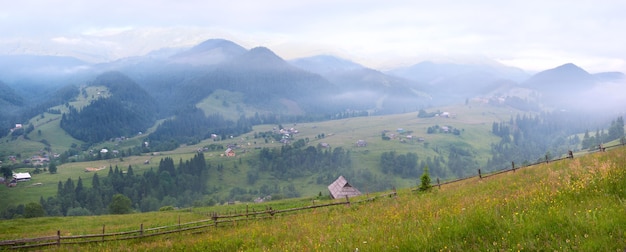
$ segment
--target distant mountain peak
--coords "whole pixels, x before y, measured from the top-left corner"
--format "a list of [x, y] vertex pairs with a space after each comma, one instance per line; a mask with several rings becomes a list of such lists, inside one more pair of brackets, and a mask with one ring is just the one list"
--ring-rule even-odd
[[187, 63], [195, 65], [212, 65], [220, 63], [246, 53], [247, 50], [239, 45], [231, 41], [223, 39], [209, 39], [195, 46], [190, 49], [172, 56], [171, 59], [178, 63]]
[[562, 78], [576, 80], [584, 79], [588, 79], [593, 76], [583, 69], [572, 63], [568, 63], [563, 65], [562, 65], [555, 68], [546, 70], [538, 73], [533, 76], [533, 78], [539, 77], [556, 78]]
[[552, 92], [571, 89], [582, 89], [589, 88], [596, 80], [596, 78], [583, 69], [572, 63], [568, 63], [557, 67], [540, 72], [534, 75], [524, 83], [525, 86], [536, 89], [541, 91]]
[[233, 42], [225, 39], [209, 39], [191, 48], [189, 51], [193, 51], [196, 52], [212, 50], [218, 48], [236, 48], [240, 49], [245, 50], [244, 48]]
[[255, 47], [251, 49], [248, 51], [248, 55], [257, 55], [270, 57], [281, 58], [267, 47], [259, 46], [260, 47]]
[[589, 73], [580, 67], [572, 63], [566, 63], [551, 70], [558, 71], [577, 72], [588, 74], [590, 74]]
[[238, 65], [248, 69], [261, 69], [276, 68], [293, 67], [284, 60], [269, 49], [265, 47], [256, 47], [251, 49], [245, 53], [235, 58], [230, 64]]

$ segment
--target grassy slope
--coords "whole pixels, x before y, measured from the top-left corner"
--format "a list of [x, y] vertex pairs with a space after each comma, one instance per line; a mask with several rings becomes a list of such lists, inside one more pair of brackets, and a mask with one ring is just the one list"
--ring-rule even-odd
[[[204, 233], [167, 236], [134, 241], [113, 242], [78, 247], [74, 249], [96, 251], [126, 250], [131, 251], [169, 251], [174, 250], [203, 251], [354, 251], [358, 248], [362, 251], [476, 251], [522, 250], [537, 251], [545, 250], [620, 251], [626, 247], [626, 159], [626, 147], [603, 153], [596, 153], [568, 160], [538, 165], [484, 179], [473, 178], [424, 193], [401, 190], [397, 198], [384, 198], [368, 203], [319, 209], [273, 219], [235, 223]], [[42, 218], [31, 220], [12, 220], [0, 222], [0, 239], [54, 234], [57, 229], [64, 230], [62, 235], [73, 234], [99, 233], [103, 223], [112, 232], [137, 228], [141, 223], [150, 227], [175, 224], [178, 215], [183, 221], [208, 218], [204, 215], [181, 212], [166, 212], [115, 216], [60, 218]], [[207, 212], [215, 209], [194, 209], [194, 212]]]
[[[10, 140], [10, 136], [3, 138], [0, 145], [0, 153], [4, 153], [7, 155], [12, 155], [21, 154], [24, 159], [36, 154], [46, 146], [39, 141], [45, 139], [50, 145], [51, 151], [59, 153], [69, 149], [72, 144], [81, 145], [82, 141], [73, 138], [60, 128], [60, 124], [61, 114], [56, 114], [44, 113], [31, 119], [28, 123], [34, 125], [35, 130], [28, 135], [31, 140], [27, 140], [21, 137], [13, 141]], [[96, 86], [91, 87], [83, 87], [87, 96], [80, 94], [72, 101], [68, 103], [79, 110], [83, 107], [88, 105], [92, 101], [102, 96], [105, 97], [109, 94], [106, 87]], [[65, 105], [60, 105], [50, 109], [60, 110], [62, 114], [70, 111]]]
[[[414, 152], [422, 160], [429, 156], [437, 155], [432, 148], [439, 147], [445, 149], [452, 144], [459, 146], [471, 146], [476, 151], [475, 155], [480, 164], [484, 164], [489, 156], [489, 144], [498, 139], [490, 133], [492, 122], [509, 118], [517, 113], [506, 108], [499, 108], [476, 104], [453, 106], [438, 109], [456, 114], [456, 118], [417, 118], [417, 112], [395, 115], [362, 117], [312, 123], [304, 123], [293, 125], [283, 125], [287, 127], [296, 127], [300, 132], [297, 138], [310, 140], [309, 144], [314, 146], [321, 142], [329, 143], [333, 147], [344, 147], [351, 151], [355, 170], [369, 170], [378, 176], [383, 176], [378, 169], [379, 158], [381, 153], [394, 150], [399, 153]], [[23, 204], [34, 201], [38, 202], [41, 195], [45, 198], [55, 195], [58, 181], [65, 181], [68, 177], [76, 181], [80, 175], [84, 181], [86, 186], [90, 186], [92, 174], [83, 172], [86, 167], [119, 166], [122, 170], [131, 165], [137, 174], [151, 167], [157, 167], [160, 159], [167, 156], [172, 157], [177, 165], [180, 159], [187, 160], [191, 158], [199, 147], [213, 143], [209, 140], [193, 146], [184, 146], [174, 151], [160, 153], [156, 156], [149, 155], [128, 157], [122, 160], [114, 159], [92, 162], [70, 163], [59, 166], [59, 174], [35, 174], [31, 182], [22, 183], [16, 188], [0, 187], [0, 193], [8, 196], [0, 198], [0, 204], [4, 206], [8, 204]], [[246, 189], [259, 189], [263, 184], [271, 185], [278, 184], [281, 188], [292, 182], [303, 196], [312, 196], [326, 191], [326, 185], [315, 184], [315, 176], [300, 178], [289, 181], [279, 181], [268, 174], [261, 174], [260, 179], [253, 185], [247, 185], [247, 172], [249, 168], [246, 159], [255, 157], [258, 152], [254, 147], [280, 147], [279, 143], [266, 143], [261, 139], [254, 139], [253, 132], [237, 138], [216, 143], [221, 144], [236, 143], [247, 148], [248, 152], [243, 155], [240, 151], [236, 158], [220, 157], [221, 151], [205, 153], [208, 162], [214, 166], [221, 163], [226, 167], [222, 175], [214, 169], [210, 171], [209, 187], [219, 189], [216, 195], [222, 198], [227, 197], [231, 188], [237, 186]], [[415, 140], [402, 143], [398, 140], [385, 141], [381, 140], [381, 132], [386, 129], [394, 133], [398, 127], [410, 132], [415, 137], [424, 137], [429, 144], [428, 148]], [[459, 137], [449, 134], [426, 134], [427, 128], [436, 125], [449, 125], [464, 130]], [[395, 185], [399, 188], [416, 185], [416, 179], [395, 178]], [[140, 141], [141, 136], [136, 136], [115, 147], [124, 150]], [[254, 127], [254, 132], [270, 131], [276, 125], [263, 125]], [[366, 140], [369, 145], [364, 148], [354, 147], [358, 139]], [[106, 147], [114, 148], [110, 142], [99, 145], [95, 149]], [[151, 160], [150, 166], [142, 163], [147, 159]], [[324, 134], [326, 138], [316, 139], [319, 134]], [[49, 135], [48, 131], [42, 130], [42, 136]], [[39, 186], [28, 186], [34, 183], [43, 183]], [[447, 158], [447, 153], [443, 152], [440, 154]], [[101, 175], [106, 175], [107, 170], [103, 170]], [[36, 128], [32, 135], [38, 133]], [[361, 190], [366, 192], [367, 188]]]
[[253, 116], [256, 112], [262, 113], [264, 112], [253, 107], [247, 106], [244, 102], [244, 94], [237, 92], [233, 92], [225, 90], [217, 90], [209, 96], [197, 104], [196, 106], [204, 111], [206, 115], [216, 114], [217, 113], [222, 115], [226, 119], [235, 121], [239, 119], [240, 115], [243, 115], [247, 117]]

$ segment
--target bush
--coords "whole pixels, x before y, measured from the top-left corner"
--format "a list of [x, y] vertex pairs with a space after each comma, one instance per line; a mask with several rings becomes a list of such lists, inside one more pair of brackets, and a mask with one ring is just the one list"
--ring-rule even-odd
[[46, 215], [44, 208], [38, 203], [32, 202], [27, 204], [26, 203], [24, 210], [24, 217], [27, 218], [42, 217]]
[[80, 207], [74, 207], [76, 208], [72, 208], [68, 209], [67, 214], [67, 216], [89, 216], [93, 214], [88, 210], [84, 208]]
[[173, 206], [169, 205], [168, 206], [164, 206], [159, 209], [159, 211], [172, 211], [176, 209]]
[[132, 209], [132, 207], [131, 209], [132, 204], [131, 200], [127, 197], [121, 194], [116, 194], [114, 195], [113, 195], [111, 203], [109, 205], [109, 213], [112, 214], [123, 214], [130, 213]]

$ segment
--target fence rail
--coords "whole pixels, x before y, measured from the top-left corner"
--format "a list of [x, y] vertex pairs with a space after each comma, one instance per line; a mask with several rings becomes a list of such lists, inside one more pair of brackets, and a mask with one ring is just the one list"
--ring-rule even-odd
[[[470, 176], [462, 178], [452, 180], [441, 183], [439, 178], [436, 179], [436, 183], [431, 183], [431, 187], [437, 186], [439, 188], [444, 185], [458, 182], [477, 177], [480, 179], [486, 178], [497, 175], [510, 172], [514, 172], [520, 169], [537, 165], [542, 164], [570, 159], [574, 159], [575, 155], [572, 151], [568, 151], [567, 156], [554, 159], [551, 159], [546, 155], [544, 160], [534, 163], [526, 165], [520, 167], [516, 167], [514, 162], [511, 162], [511, 168], [508, 168], [491, 172], [485, 174], [479, 168], [477, 171], [477, 175]], [[619, 141], [621, 142], [613, 145], [607, 146], [600, 145], [593, 149], [588, 149], [583, 155], [599, 152], [604, 152], [607, 150], [615, 148], [624, 146], [626, 145], [626, 141]], [[417, 188], [416, 189], [412, 189], [412, 191], [416, 191], [420, 189]]]
[[[319, 208], [342, 205], [351, 206], [350, 199], [346, 196], [345, 201], [339, 201], [323, 204], [306, 206], [294, 208], [282, 209], [277, 209], [267, 208], [262, 211], [249, 210], [247, 206], [245, 212], [231, 214], [205, 213], [211, 218], [185, 223], [180, 223], [180, 216], [178, 220], [178, 224], [144, 229], [142, 223], [139, 229], [135, 230], [111, 233], [106, 233], [106, 224], [102, 228], [102, 233], [98, 234], [72, 235], [62, 236], [60, 230], [53, 236], [48, 236], [0, 241], [0, 250], [9, 249], [23, 249], [38, 248], [51, 246], [72, 245], [113, 241], [118, 241], [144, 238], [177, 233], [193, 231], [206, 232], [206, 230], [202, 231], [202, 229], [216, 228], [221, 223], [230, 223], [238, 221], [242, 221], [271, 218], [278, 214], [283, 214]], [[481, 179], [509, 172], [514, 172], [520, 169], [540, 164], [575, 158], [571, 150], [566, 157], [550, 160], [546, 157], [545, 161], [543, 161], [520, 167], [516, 167], [514, 161], [509, 168], [484, 174], [478, 168], [478, 174], [473, 176], [442, 182], [437, 177], [436, 184], [430, 185], [440, 187], [443, 185], [450, 184], [477, 177]], [[366, 198], [352, 203], [364, 203], [372, 201], [378, 198], [389, 197], [397, 197], [397, 193], [394, 187], [392, 192]], [[598, 149], [590, 150], [587, 153], [599, 152], [603, 152], [609, 149], [626, 145], [622, 141], [620, 144], [604, 147], [601, 144]], [[419, 189], [411, 189], [414, 191]]]
[[330, 207], [342, 205], [350, 206], [351, 203], [360, 203], [377, 199], [375, 198], [397, 196], [395, 188], [393, 192], [379, 195], [362, 200], [353, 202], [346, 196], [345, 200], [322, 204], [316, 204], [301, 207], [284, 209], [276, 209], [268, 208], [262, 211], [247, 211], [244, 213], [226, 214], [210, 213], [210, 218], [192, 222], [182, 223], [178, 219], [178, 224], [144, 229], [142, 223], [138, 229], [129, 231], [106, 233], [106, 224], [102, 228], [102, 233], [96, 234], [75, 235], [61, 236], [61, 230], [57, 230], [56, 235], [40, 237], [9, 240], [0, 241], [0, 250], [9, 249], [23, 249], [38, 248], [52, 246], [73, 245], [114, 241], [118, 241], [144, 238], [177, 233], [202, 230], [202, 232], [206, 232], [211, 227], [216, 228], [222, 223], [230, 223], [240, 221], [272, 218], [276, 215], [308, 210], [318, 208]]

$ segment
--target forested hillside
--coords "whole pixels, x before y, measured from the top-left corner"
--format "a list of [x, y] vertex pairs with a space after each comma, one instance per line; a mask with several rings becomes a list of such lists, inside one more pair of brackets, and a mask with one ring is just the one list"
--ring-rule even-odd
[[23, 98], [16, 94], [14, 90], [3, 82], [0, 80], [0, 137], [2, 137], [9, 133], [9, 129], [13, 128], [12, 122], [15, 122], [15, 118], [18, 118], [20, 109], [19, 108], [24, 104]]
[[[123, 170], [117, 166], [109, 168], [108, 176], [101, 177], [95, 172], [91, 178], [91, 187], [84, 186], [83, 180], [79, 177], [76, 182], [69, 177], [65, 182], [59, 181], [56, 196], [47, 198], [41, 197], [39, 202], [45, 216], [65, 216], [98, 215], [110, 213], [115, 214], [127, 213], [134, 208], [144, 212], [157, 210], [163, 205], [176, 206], [191, 206], [194, 201], [199, 200], [207, 193], [207, 186], [208, 170], [213, 169], [211, 165], [206, 163], [204, 156], [200, 152], [190, 160], [180, 161], [177, 166], [171, 158], [161, 159], [157, 170], [152, 169], [142, 174], [135, 174], [131, 166]], [[1, 212], [4, 218], [10, 218], [15, 215], [23, 215], [24, 208], [10, 207]]]
[[157, 117], [156, 104], [154, 100], [143, 90], [135, 83], [127, 77], [120, 73], [110, 72], [99, 76], [91, 85], [107, 87], [111, 94], [107, 97], [102, 97], [93, 101], [87, 106], [79, 110], [73, 107], [69, 107], [69, 113], [63, 114], [60, 126], [67, 132], [75, 138], [90, 143], [95, 143], [105, 141], [111, 138], [135, 135], [153, 125]]
[[[565, 112], [554, 112], [535, 115], [519, 115], [506, 122], [494, 122], [492, 126], [492, 133], [500, 137], [500, 141], [492, 146], [492, 156], [486, 165], [489, 170], [496, 170], [508, 166], [513, 162], [519, 165], [525, 165], [547, 159], [552, 159], [557, 155], [565, 153], [569, 150], [576, 151], [580, 149], [597, 149], [603, 143], [624, 138], [624, 122], [621, 116], [613, 120], [608, 126], [608, 133], [598, 128], [603, 127], [593, 120], [588, 120], [590, 116], [582, 117], [576, 114]], [[588, 128], [597, 128], [595, 136], [590, 136]], [[576, 134], [584, 131], [585, 135], [582, 139]]]

